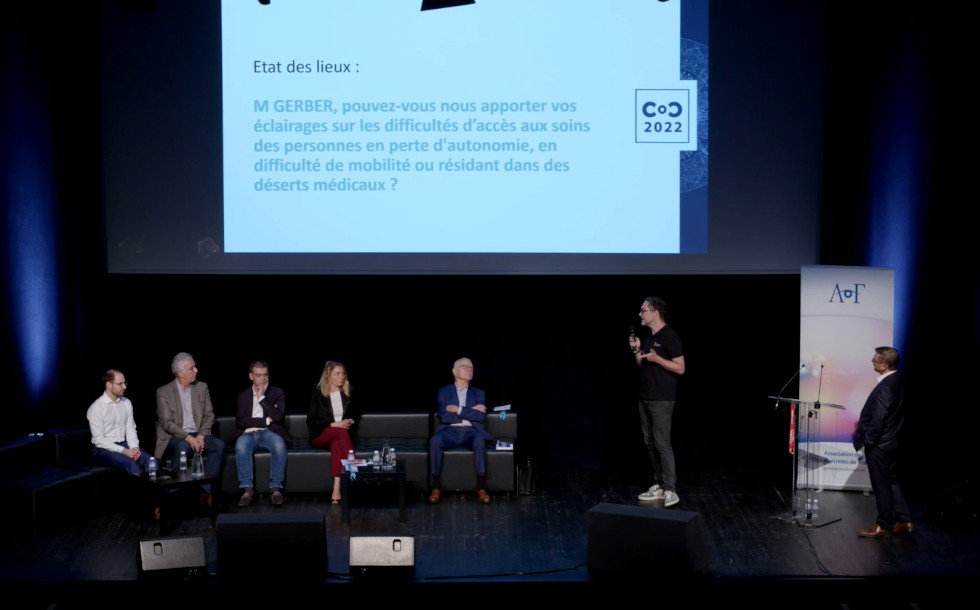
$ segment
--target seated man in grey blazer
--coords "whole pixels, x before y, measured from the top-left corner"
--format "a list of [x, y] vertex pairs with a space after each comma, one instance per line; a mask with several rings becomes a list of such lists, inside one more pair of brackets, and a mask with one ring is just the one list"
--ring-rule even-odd
[[207, 384], [197, 381], [198, 368], [191, 354], [181, 352], [175, 356], [172, 362], [172, 371], [176, 379], [156, 390], [157, 420], [155, 456], [162, 460], [166, 454], [171, 456], [171, 468], [176, 471], [179, 467], [180, 453], [185, 450], [188, 460], [188, 468], [195, 453], [203, 454], [205, 474], [218, 477], [222, 470], [225, 447], [223, 440], [211, 434], [211, 429], [214, 419], [214, 413]]

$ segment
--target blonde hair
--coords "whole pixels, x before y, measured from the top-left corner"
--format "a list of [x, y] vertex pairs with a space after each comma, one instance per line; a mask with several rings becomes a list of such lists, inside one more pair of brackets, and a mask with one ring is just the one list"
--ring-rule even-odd
[[329, 382], [329, 377], [333, 370], [338, 367], [344, 369], [345, 373], [345, 380], [341, 391], [346, 395], [350, 396], [350, 387], [349, 376], [346, 375], [346, 368], [342, 363], [334, 361], [327, 361], [322, 372], [320, 379], [317, 386], [321, 394], [326, 397], [330, 394], [332, 387]]

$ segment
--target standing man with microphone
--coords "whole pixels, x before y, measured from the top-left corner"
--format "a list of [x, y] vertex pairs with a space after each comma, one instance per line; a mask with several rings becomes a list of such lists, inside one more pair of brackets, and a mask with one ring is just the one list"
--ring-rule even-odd
[[663, 500], [665, 508], [675, 505], [680, 501], [676, 489], [676, 474], [674, 456], [670, 440], [672, 414], [674, 409], [679, 378], [685, 371], [685, 363], [680, 337], [665, 321], [667, 307], [664, 301], [658, 297], [648, 297], [642, 302], [639, 314], [642, 325], [648, 327], [652, 333], [642, 342], [631, 332], [630, 343], [640, 370], [639, 411], [644, 443], [648, 451], [654, 474], [654, 485], [637, 497], [642, 501]]

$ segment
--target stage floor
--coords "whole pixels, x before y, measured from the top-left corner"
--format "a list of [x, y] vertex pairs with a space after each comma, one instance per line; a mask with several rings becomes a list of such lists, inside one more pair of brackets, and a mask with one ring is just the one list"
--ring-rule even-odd
[[[380, 488], [369, 494], [370, 507], [354, 498], [350, 524], [343, 523], [340, 506], [330, 506], [328, 498], [287, 494], [285, 507], [275, 508], [262, 496], [248, 509], [240, 509], [228, 498], [221, 512], [324, 512], [327, 520], [328, 585], [348, 583], [349, 535], [414, 535], [416, 550], [415, 582], [549, 586], [556, 595], [574, 597], [583, 589], [613, 585], [625, 592], [641, 589], [690, 598], [733, 594], [753, 597], [752, 607], [787, 607], [783, 592], [805, 607], [840, 607], [841, 603], [882, 607], [877, 601], [887, 600], [896, 607], [943, 607], [980, 574], [980, 536], [975, 515], [956, 516], [936, 510], [934, 499], [909, 497], [916, 528], [914, 534], [873, 540], [858, 537], [856, 532], [873, 524], [875, 512], [874, 497], [858, 492], [823, 491], [819, 494], [821, 516], [840, 516], [840, 520], [821, 527], [805, 527], [778, 519], [788, 513], [788, 490], [753, 472], [715, 471], [682, 474], [677, 510], [700, 512], [706, 526], [712, 563], [707, 571], [685, 579], [592, 574], [587, 566], [588, 510], [600, 502], [661, 507], [661, 502], [641, 503], [635, 498], [642, 488], [599, 471], [556, 472], [540, 477], [534, 496], [495, 496], [491, 505], [480, 505], [471, 494], [446, 494], [440, 505], [429, 506], [418, 493], [410, 494], [405, 523], [399, 523], [395, 495]], [[19, 542], [6, 535], [0, 545], [0, 587], [25, 589], [40, 607], [68, 607], [88, 595], [112, 595], [113, 588], [138, 587], [138, 540], [158, 537], [155, 523], [136, 523], [122, 512], [49, 528], [48, 532]], [[204, 536], [210, 576], [202, 586], [205, 591], [220, 590], [215, 532], [205, 514], [190, 514], [168, 536]], [[258, 574], [269, 563], [256, 557]]]

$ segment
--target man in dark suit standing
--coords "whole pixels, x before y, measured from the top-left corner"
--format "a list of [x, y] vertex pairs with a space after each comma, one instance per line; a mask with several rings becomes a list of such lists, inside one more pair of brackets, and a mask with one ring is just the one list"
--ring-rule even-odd
[[876, 524], [870, 528], [857, 532], [862, 537], [877, 538], [893, 533], [911, 533], [914, 528], [905, 499], [896, 476], [895, 467], [899, 438], [904, 418], [903, 389], [897, 370], [899, 359], [899, 352], [891, 347], [877, 347], [872, 360], [874, 370], [880, 375], [862, 410], [853, 438], [853, 445], [856, 451], [863, 448], [873, 490], [875, 494], [878, 514]]
[[469, 385], [475, 371], [472, 362], [467, 358], [460, 358], [454, 364], [452, 371], [455, 382], [438, 390], [438, 415], [439, 424], [430, 442], [432, 488], [428, 501], [433, 504], [440, 502], [442, 492], [440, 479], [442, 471], [443, 450], [458, 447], [468, 447], [473, 450], [477, 481], [477, 498], [480, 503], [489, 504], [491, 500], [485, 488], [486, 476], [486, 442], [494, 440], [492, 436], [484, 430], [483, 425], [486, 415], [485, 392]]
[[197, 381], [198, 368], [191, 354], [181, 352], [172, 360], [172, 371], [176, 380], [157, 389], [156, 395], [157, 417], [157, 434], [155, 454], [158, 459], [162, 459], [166, 453], [172, 456], [172, 470], [178, 470], [181, 450], [187, 452], [188, 461], [196, 453], [208, 452], [208, 458], [205, 462], [205, 472], [210, 476], [218, 477], [223, 467], [224, 442], [212, 434], [211, 428], [214, 421], [214, 413], [207, 384]]

